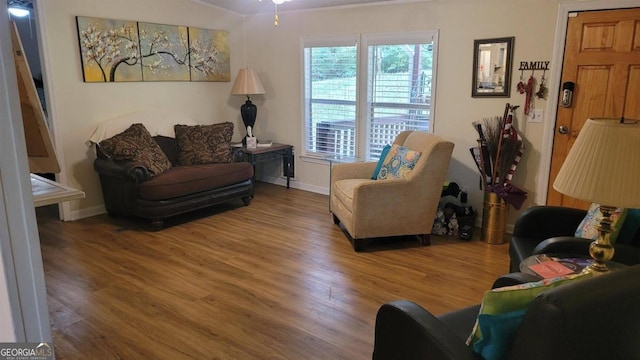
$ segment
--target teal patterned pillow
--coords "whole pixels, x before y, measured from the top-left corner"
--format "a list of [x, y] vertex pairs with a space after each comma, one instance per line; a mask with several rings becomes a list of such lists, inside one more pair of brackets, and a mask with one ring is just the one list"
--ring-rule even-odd
[[391, 145], [386, 145], [382, 150], [380, 156], [373, 174], [371, 178], [371, 179], [376, 180], [378, 177], [378, 175], [386, 157], [391, 148]]
[[393, 179], [398, 179], [407, 177], [409, 173], [413, 170], [420, 157], [421, 153], [417, 151], [410, 150], [400, 145], [394, 144], [389, 151], [381, 167], [377, 178], [378, 180]]

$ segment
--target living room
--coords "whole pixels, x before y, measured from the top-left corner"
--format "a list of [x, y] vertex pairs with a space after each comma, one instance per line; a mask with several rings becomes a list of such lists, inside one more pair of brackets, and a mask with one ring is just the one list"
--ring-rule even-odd
[[[266, 89], [266, 94], [252, 98], [259, 108], [255, 131], [258, 136], [302, 148], [301, 49], [300, 38], [438, 30], [438, 69], [433, 118], [433, 132], [454, 142], [455, 146], [448, 177], [469, 189], [469, 201], [474, 208], [482, 209], [483, 193], [478, 188], [478, 174], [468, 149], [476, 144], [476, 135], [470, 123], [483, 118], [502, 114], [505, 102], [524, 106], [525, 97], [512, 90], [509, 98], [473, 98], [470, 94], [474, 39], [515, 36], [514, 64], [529, 60], [550, 61], [549, 76], [561, 66], [555, 53], [558, 9], [561, 1], [404, 1], [306, 11], [286, 11], [286, 4], [279, 7], [280, 24], [273, 26], [273, 12], [244, 15], [212, 6], [202, 1], [181, 0], [165, 1], [142, 0], [132, 1], [108, 1], [58, 0], [36, 2], [39, 13], [36, 20], [42, 39], [42, 55], [54, 141], [63, 165], [60, 181], [85, 192], [86, 199], [63, 204], [60, 214], [63, 221], [73, 221], [103, 214], [104, 209], [99, 180], [93, 168], [94, 151], [86, 141], [100, 122], [140, 109], [155, 109], [181, 112], [203, 124], [230, 121], [235, 123], [235, 139], [241, 139], [244, 131], [239, 111], [244, 98], [230, 95], [233, 80], [239, 69], [248, 66], [259, 75]], [[75, 20], [76, 15], [228, 30], [231, 56], [231, 82], [178, 82], [91, 84], [83, 83]], [[549, 122], [546, 118], [542, 123], [528, 122], [520, 111], [516, 123], [526, 141], [526, 151], [514, 182], [529, 193], [523, 209], [545, 203], [548, 178], [540, 169], [548, 166]], [[297, 157], [293, 189], [328, 195], [329, 164]], [[575, 1], [570, 4], [582, 3], [585, 9], [632, 6], [630, 1], [608, 2]], [[279, 168], [262, 169], [262, 180], [283, 184]], [[547, 110], [556, 106], [547, 100], [534, 100], [534, 108]], [[512, 226], [520, 212], [511, 210], [507, 217], [508, 228]], [[512, 81], [516, 82], [520, 73], [514, 70]]]

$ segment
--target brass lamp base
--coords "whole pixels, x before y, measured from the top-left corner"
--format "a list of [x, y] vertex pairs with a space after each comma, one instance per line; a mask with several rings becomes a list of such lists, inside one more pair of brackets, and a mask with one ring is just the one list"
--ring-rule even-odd
[[614, 254], [615, 250], [610, 241], [610, 237], [612, 230], [611, 226], [612, 222], [611, 215], [616, 209], [615, 207], [600, 205], [600, 210], [602, 216], [596, 228], [599, 234], [598, 238], [593, 242], [591, 244], [589, 250], [590, 256], [596, 261], [585, 270], [589, 271], [595, 275], [605, 273], [609, 271], [609, 269], [606, 263], [612, 259]]

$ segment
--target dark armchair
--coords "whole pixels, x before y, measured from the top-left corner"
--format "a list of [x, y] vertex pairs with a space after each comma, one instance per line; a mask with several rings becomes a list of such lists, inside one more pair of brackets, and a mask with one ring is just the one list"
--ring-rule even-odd
[[[540, 293], [529, 307], [510, 345], [507, 358], [520, 360], [589, 359], [640, 359], [640, 348], [637, 341], [640, 337], [640, 264], [596, 277], [566, 284]], [[471, 331], [479, 310], [479, 305], [459, 310], [439, 316], [435, 316], [416, 304], [408, 301], [398, 301], [385, 304], [377, 312], [373, 360], [429, 359], [482, 360], [465, 342]], [[509, 278], [497, 280], [507, 285], [514, 277], [525, 274], [511, 274]]]
[[[516, 221], [514, 228], [509, 250], [510, 262], [510, 272], [518, 272], [520, 262], [531, 255], [544, 254], [571, 254], [589, 257], [589, 246], [593, 240], [582, 238], [574, 237], [575, 231], [588, 211], [577, 209], [553, 206], [538, 206], [524, 210]], [[616, 243], [613, 261], [628, 265], [640, 264], [640, 232], [639, 230], [631, 244]]]

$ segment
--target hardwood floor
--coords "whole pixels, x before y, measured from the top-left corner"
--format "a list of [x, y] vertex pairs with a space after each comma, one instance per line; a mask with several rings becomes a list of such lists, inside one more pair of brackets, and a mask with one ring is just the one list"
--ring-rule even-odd
[[471, 241], [434, 236], [430, 247], [422, 247], [416, 238], [371, 240], [362, 253], [354, 252], [346, 236], [332, 221], [327, 196], [258, 182], [255, 199], [245, 208], [240, 201], [208, 211], [174, 220], [160, 232], [149, 232], [145, 222], [103, 215], [72, 222], [59, 222], [49, 208], [38, 208], [38, 219], [55, 350], [58, 359], [370, 359], [373, 347], [375, 316], [379, 305], [392, 300], [405, 299], [415, 301], [436, 314], [477, 303], [496, 277], [508, 271], [508, 245], [489, 245], [479, 240], [479, 228]]

